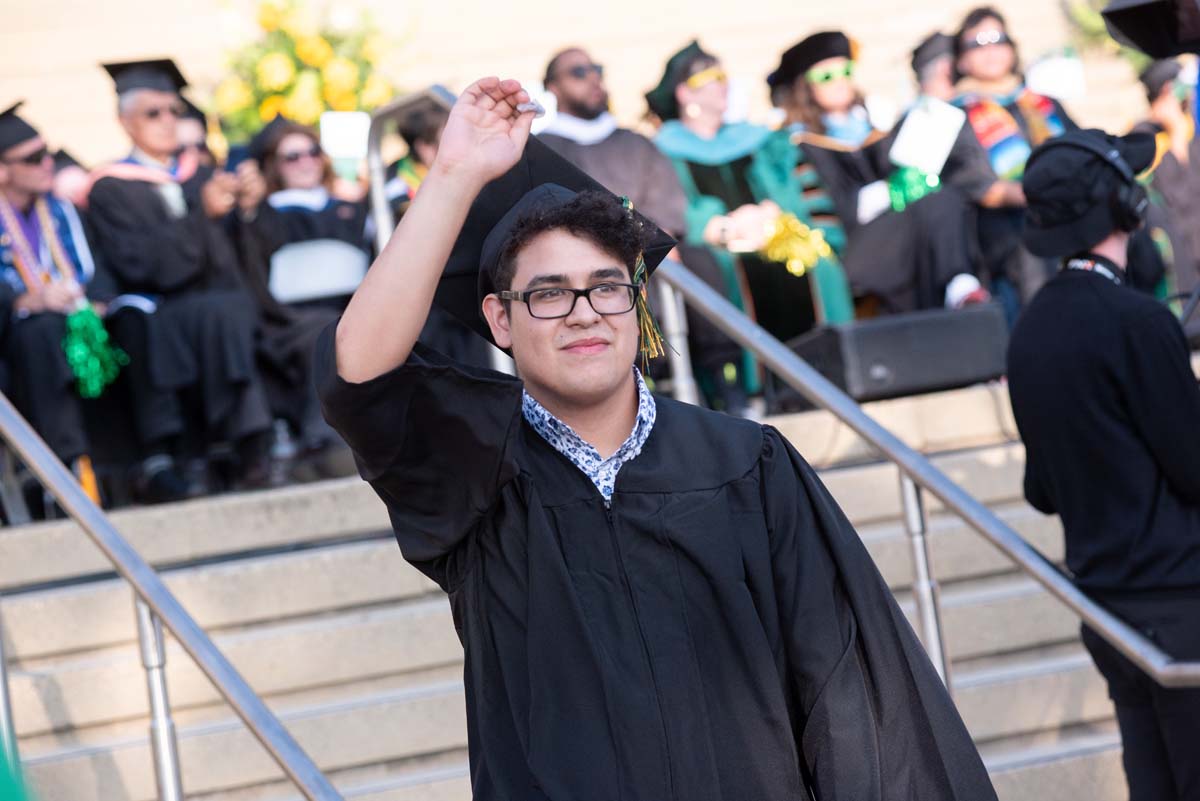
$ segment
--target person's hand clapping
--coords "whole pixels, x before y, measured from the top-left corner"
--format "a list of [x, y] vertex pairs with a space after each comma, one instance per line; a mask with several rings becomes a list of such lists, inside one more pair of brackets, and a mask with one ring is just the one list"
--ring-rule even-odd
[[256, 161], [251, 160], [245, 160], [237, 166], [235, 177], [237, 182], [237, 189], [236, 194], [238, 207], [243, 214], [251, 214], [256, 211], [267, 195], [267, 187], [265, 179]]
[[535, 114], [531, 111], [519, 112], [517, 106], [530, 101], [530, 97], [517, 80], [501, 80], [495, 77], [486, 77], [466, 88], [452, 109], [440, 140], [434, 170], [443, 174], [452, 174], [470, 178], [481, 186], [505, 173], [518, 162], [524, 150]]
[[238, 179], [236, 175], [225, 172], [216, 172], [201, 188], [201, 199], [205, 214], [210, 218], [215, 219], [223, 217], [233, 210], [237, 199]]

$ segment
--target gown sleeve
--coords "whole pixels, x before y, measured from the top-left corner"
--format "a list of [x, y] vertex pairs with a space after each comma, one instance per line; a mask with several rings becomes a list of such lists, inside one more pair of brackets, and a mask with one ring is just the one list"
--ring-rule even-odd
[[762, 488], [767, 514], [773, 574], [792, 694], [798, 709], [797, 735], [807, 780], [817, 801], [995, 801], [996, 796], [978, 753], [948, 694], [853, 528], [813, 471], [773, 428], [766, 430]]
[[184, 288], [202, 275], [204, 264], [204, 213], [197, 208], [183, 218], [172, 220], [159, 219], [147, 201], [158, 202], [158, 196], [141, 193], [141, 187], [113, 178], [104, 178], [97, 182], [89, 196], [89, 215], [98, 248], [103, 254], [111, 271], [120, 281], [125, 291], [168, 293]]
[[334, 345], [335, 322], [323, 331], [316, 347], [315, 376], [325, 417], [352, 448], [359, 471], [385, 503], [403, 556], [450, 592], [465, 574], [465, 566], [455, 554], [493, 507], [502, 488], [518, 474], [512, 444], [520, 428], [522, 384], [514, 378], [498, 373], [461, 366], [418, 343], [407, 362], [387, 373], [358, 384], [346, 382], [337, 373]]

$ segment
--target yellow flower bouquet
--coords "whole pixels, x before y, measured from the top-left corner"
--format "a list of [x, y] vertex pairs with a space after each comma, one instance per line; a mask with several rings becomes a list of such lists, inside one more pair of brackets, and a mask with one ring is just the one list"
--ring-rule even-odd
[[381, 37], [365, 14], [355, 28], [331, 27], [306, 0], [261, 0], [256, 17], [261, 34], [258, 39], [230, 55], [230, 74], [217, 86], [212, 103], [219, 116], [223, 133], [232, 142], [244, 141], [280, 113], [303, 124], [314, 125], [324, 111], [368, 111], [389, 101], [395, 94], [395, 86], [375, 68], [383, 50]]

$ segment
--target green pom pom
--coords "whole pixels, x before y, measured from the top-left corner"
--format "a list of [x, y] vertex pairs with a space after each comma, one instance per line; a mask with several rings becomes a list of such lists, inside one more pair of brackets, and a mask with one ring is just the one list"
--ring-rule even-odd
[[900, 167], [888, 178], [888, 186], [892, 209], [896, 212], [901, 212], [908, 206], [926, 196], [937, 192], [941, 187], [940, 177], [936, 175], [928, 175], [915, 168], [909, 167]]
[[66, 321], [66, 333], [62, 343], [68, 363], [76, 379], [77, 391], [82, 398], [95, 398], [100, 396], [106, 387], [116, 379], [122, 367], [130, 362], [127, 354], [112, 344], [103, 322], [92, 306], [88, 305], [70, 314]]

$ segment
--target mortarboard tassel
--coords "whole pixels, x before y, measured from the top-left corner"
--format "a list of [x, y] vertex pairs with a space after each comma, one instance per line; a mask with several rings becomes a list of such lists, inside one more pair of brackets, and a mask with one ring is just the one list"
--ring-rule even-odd
[[[649, 306], [648, 297], [649, 270], [642, 254], [638, 254], [632, 281], [638, 286], [636, 302], [636, 311], [639, 329], [639, 351], [641, 358], [643, 372], [647, 372], [649, 360], [665, 355], [664, 338], [660, 327]], [[621, 197], [621, 203], [632, 218], [633, 208], [632, 201], [627, 197]]]

